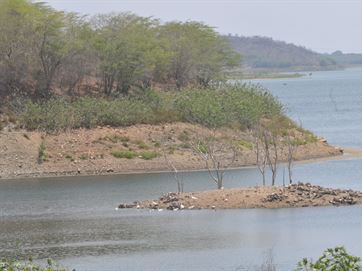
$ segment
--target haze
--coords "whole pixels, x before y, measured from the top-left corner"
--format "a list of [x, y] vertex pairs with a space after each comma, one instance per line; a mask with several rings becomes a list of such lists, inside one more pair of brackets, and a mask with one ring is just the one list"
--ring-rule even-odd
[[108, 0], [104, 1], [96, 0], [89, 1], [77, 0], [48, 0], [47, 2], [55, 8], [87, 14], [129, 11], [145, 16], [153, 16], [159, 18], [163, 21], [178, 20], [193, 20], [202, 21], [217, 28], [220, 33], [226, 34], [230, 33], [248, 36], [260, 35], [301, 45], [319, 52], [332, 52], [339, 49], [345, 52], [357, 52], [362, 53], [362, 18], [361, 14], [362, 2], [358, 1], [261, 1], [205, 1], [201, 0], [195, 1], [178, 1], [174, 0], [166, 1], [142, 1], [138, 0], [126, 1]]

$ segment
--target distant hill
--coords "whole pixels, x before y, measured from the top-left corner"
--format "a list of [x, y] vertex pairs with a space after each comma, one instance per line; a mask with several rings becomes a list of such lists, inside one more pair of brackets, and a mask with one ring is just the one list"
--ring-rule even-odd
[[332, 54], [321, 54], [313, 51], [301, 46], [297, 46], [293, 44], [274, 40], [272, 38], [256, 36], [252, 37], [235, 36], [230, 35], [225, 36], [230, 42], [232, 47], [243, 56], [243, 63], [246, 68], [254, 70], [291, 70], [295, 71], [306, 70], [327, 70], [340, 68], [343, 66], [362, 64], [362, 54], [343, 54], [342, 52], [338, 51]]
[[343, 52], [339, 51], [335, 51], [335, 52], [329, 55], [327, 55], [337, 63], [341, 65], [347, 66], [358, 65], [362, 65], [362, 54], [351, 53], [345, 54]]

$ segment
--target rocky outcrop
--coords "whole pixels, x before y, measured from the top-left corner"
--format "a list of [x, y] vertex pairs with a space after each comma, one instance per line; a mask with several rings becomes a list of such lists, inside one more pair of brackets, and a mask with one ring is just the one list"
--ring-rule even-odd
[[292, 184], [286, 187], [263, 187], [241, 188], [218, 190], [190, 193], [169, 193], [162, 196], [157, 200], [148, 200], [131, 204], [121, 204], [118, 208], [135, 208], [159, 210], [168, 210], [213, 209], [257, 208], [283, 208], [300, 207], [323, 206], [329, 205], [333, 206], [350, 205], [358, 204], [362, 203], [362, 193], [358, 191], [326, 188], [308, 183]]

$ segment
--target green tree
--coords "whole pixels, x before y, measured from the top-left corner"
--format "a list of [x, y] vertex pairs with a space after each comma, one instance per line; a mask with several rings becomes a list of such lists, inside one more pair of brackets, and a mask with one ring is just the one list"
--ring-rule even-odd
[[93, 24], [96, 29], [97, 36], [95, 40], [95, 47], [100, 60], [100, 69], [102, 73], [102, 77], [104, 93], [109, 95], [114, 91], [118, 93], [127, 94], [132, 86], [149, 87], [153, 79], [154, 71], [158, 63], [162, 58], [162, 51], [157, 36], [158, 21], [154, 19], [141, 17], [135, 15], [130, 13], [122, 13], [114, 15], [102, 15], [97, 17], [93, 20]]
[[360, 258], [348, 254], [344, 247], [337, 247], [331, 248], [326, 250], [320, 258], [315, 262], [313, 262], [305, 258], [299, 262], [296, 271], [361, 271]]
[[221, 80], [224, 76], [223, 71], [240, 63], [240, 56], [231, 50], [226, 41], [218, 35], [218, 34], [213, 28], [204, 24], [197, 22], [188, 22], [184, 23], [178, 22], [165, 23], [161, 28], [161, 35], [167, 43], [165, 44], [170, 56], [169, 70], [168, 77], [175, 82], [177, 88], [182, 88], [192, 83], [207, 86], [214, 80]]

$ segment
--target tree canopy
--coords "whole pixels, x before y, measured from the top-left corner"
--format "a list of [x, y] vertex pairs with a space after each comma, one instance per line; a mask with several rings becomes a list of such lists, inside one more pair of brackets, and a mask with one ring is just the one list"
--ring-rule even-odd
[[94, 91], [108, 95], [125, 95], [135, 89], [144, 89], [154, 86], [180, 89], [189, 86], [200, 86], [205, 87], [225, 79], [225, 69], [239, 64], [241, 58], [230, 47], [226, 41], [211, 27], [199, 22], [175, 22], [161, 23], [156, 18], [143, 17], [130, 13], [103, 14], [91, 17], [56, 10], [43, 3], [37, 3], [27, 0], [0, 0], [0, 95], [5, 96], [20, 94], [40, 98], [46, 98], [58, 93], [76, 94]]

